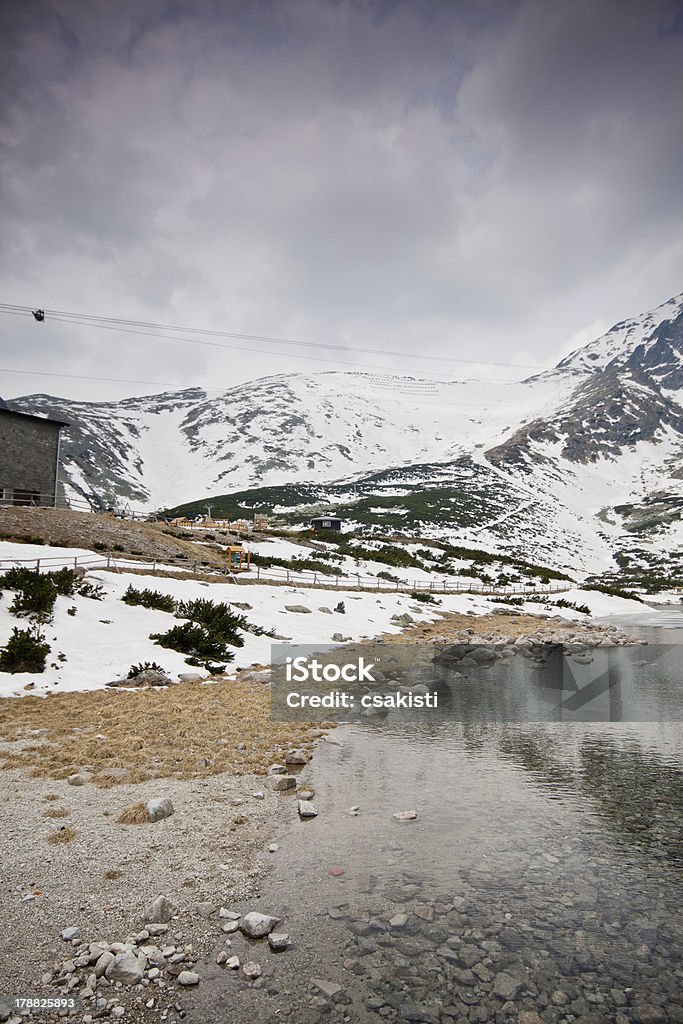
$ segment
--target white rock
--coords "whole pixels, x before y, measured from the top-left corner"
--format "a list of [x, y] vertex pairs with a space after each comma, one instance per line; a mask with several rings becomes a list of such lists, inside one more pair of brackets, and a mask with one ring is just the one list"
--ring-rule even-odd
[[287, 775], [277, 774], [271, 776], [267, 779], [267, 783], [270, 789], [276, 792], [286, 791], [291, 789], [295, 789], [297, 784], [295, 777]]
[[163, 934], [168, 931], [168, 924], [154, 923], [148, 924], [147, 930], [150, 936], [159, 936]]
[[[156, 924], [169, 922], [173, 916], [177, 913], [177, 908], [165, 896], [159, 895], [144, 909], [143, 918], [146, 922], [152, 922]], [[151, 928], [147, 930], [152, 934]]]
[[311, 978], [311, 983], [326, 996], [330, 998], [342, 991], [342, 986], [329, 980], [317, 978]]
[[243, 966], [242, 970], [246, 977], [253, 980], [261, 976], [262, 972], [260, 965], [250, 961]]
[[146, 960], [143, 954], [136, 956], [132, 951], [124, 951], [116, 955], [106, 968], [105, 973], [107, 980], [113, 983], [120, 982], [126, 985], [133, 985], [139, 983], [143, 977]]
[[240, 961], [238, 956], [231, 956], [226, 961], [226, 967], [233, 970], [238, 970], [240, 966]]
[[187, 987], [198, 985], [200, 978], [197, 973], [190, 971], [182, 971], [178, 976], [177, 980], [180, 985]]
[[298, 800], [297, 806], [299, 817], [303, 819], [316, 817], [318, 815], [318, 811], [313, 804], [307, 801]]
[[416, 819], [418, 815], [415, 810], [407, 810], [400, 812], [396, 812], [392, 815], [396, 820], [401, 821], [407, 821]]
[[307, 764], [309, 759], [306, 753], [303, 749], [299, 748], [297, 749], [293, 749], [288, 752], [285, 758], [285, 764], [298, 766]]
[[277, 852], [279, 849], [279, 845], [276, 843], [271, 843], [268, 848], [268, 852], [273, 853]]
[[114, 960], [115, 955], [108, 951], [104, 951], [98, 958], [95, 963], [95, 967], [94, 968], [96, 977], [99, 978], [103, 976], [108, 966]]
[[80, 928], [73, 926], [64, 929], [61, 933], [61, 938], [65, 941], [71, 941], [76, 938], [80, 937]]
[[153, 798], [146, 802], [146, 810], [150, 822], [155, 822], [168, 817], [174, 814], [174, 808], [172, 802], [169, 798]]
[[247, 936], [255, 939], [262, 938], [269, 934], [279, 922], [279, 918], [257, 912], [250, 912], [243, 917], [239, 924], [239, 929]]
[[289, 935], [285, 933], [272, 931], [268, 936], [268, 942], [271, 949], [276, 952], [282, 951], [288, 948], [290, 944]]
[[86, 781], [85, 777], [79, 773], [75, 773], [67, 777], [67, 784], [74, 786], [82, 786]]

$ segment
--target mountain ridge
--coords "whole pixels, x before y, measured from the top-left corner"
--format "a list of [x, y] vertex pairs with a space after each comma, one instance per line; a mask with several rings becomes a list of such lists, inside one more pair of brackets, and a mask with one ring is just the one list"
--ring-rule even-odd
[[[424, 490], [439, 486], [439, 468], [452, 477], [453, 503], [467, 505], [466, 465], [475, 466], [482, 507], [489, 507], [483, 491], [497, 494], [499, 530], [491, 532], [490, 543], [554, 548], [563, 565], [570, 554], [585, 571], [616, 570], [625, 542], [631, 543], [634, 521], [650, 524], [639, 533], [639, 558], [659, 557], [667, 544], [681, 546], [680, 521], [668, 511], [660, 524], [651, 514], [653, 495], [675, 496], [683, 475], [683, 294], [638, 317], [625, 320], [546, 370], [518, 382], [438, 381], [407, 375], [336, 371], [313, 374], [277, 374], [212, 395], [197, 387], [114, 402], [89, 403], [32, 394], [7, 402], [14, 409], [67, 419], [71, 424], [63, 445], [63, 477], [66, 493], [107, 504], [124, 501], [147, 509], [175, 506], [203, 497], [298, 484], [321, 485], [333, 496], [336, 485], [358, 480], [367, 492], [371, 475], [392, 472], [408, 479], [412, 466], [431, 465], [432, 478], [422, 483]], [[432, 522], [415, 520], [413, 529], [472, 530], [457, 513], [436, 505]], [[531, 501], [517, 531], [509, 505], [524, 504], [524, 493]], [[650, 511], [639, 516], [633, 509], [648, 502]], [[631, 508], [625, 520], [615, 507]], [[547, 524], [545, 540], [541, 538], [544, 516]], [[533, 518], [537, 504], [545, 511]], [[486, 534], [486, 521], [477, 528]]]

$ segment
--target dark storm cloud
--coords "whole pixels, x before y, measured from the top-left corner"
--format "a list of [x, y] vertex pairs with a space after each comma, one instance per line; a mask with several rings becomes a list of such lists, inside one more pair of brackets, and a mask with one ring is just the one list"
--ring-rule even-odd
[[[683, 289], [683, 203], [679, 180], [683, 157], [683, 43], [681, 5], [673, 0], [438, 2], [424, 0], [287, 0], [283, 2], [26, 0], [2, 5], [3, 237], [0, 300], [158, 321], [398, 350], [528, 362], [550, 360], [570, 335], [631, 315]], [[222, 384], [261, 373], [325, 365], [161, 343], [46, 323], [37, 334], [31, 323], [3, 317], [3, 364], [96, 375]], [[89, 387], [63, 384], [57, 390], [88, 395]], [[397, 369], [425, 369], [417, 362], [393, 361]], [[4, 381], [0, 391], [17, 393], [23, 387]]]

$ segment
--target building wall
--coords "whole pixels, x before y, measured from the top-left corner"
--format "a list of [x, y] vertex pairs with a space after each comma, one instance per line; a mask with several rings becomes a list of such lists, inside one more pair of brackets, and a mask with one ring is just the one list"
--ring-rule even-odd
[[[54, 496], [58, 454], [59, 426], [53, 422], [6, 412], [0, 408], [0, 489], [4, 490], [4, 501], [16, 500], [15, 490], [50, 496]], [[43, 503], [52, 503], [43, 496]]]

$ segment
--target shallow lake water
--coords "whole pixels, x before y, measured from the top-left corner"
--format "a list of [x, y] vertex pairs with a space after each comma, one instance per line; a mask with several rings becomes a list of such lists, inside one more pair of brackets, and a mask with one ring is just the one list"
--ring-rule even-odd
[[[264, 974], [254, 988], [243, 976], [208, 963], [198, 967], [203, 983], [185, 999], [189, 1021], [409, 1021], [444, 1024], [454, 1021], [536, 1024], [683, 1021], [683, 726], [661, 714], [657, 722], [549, 722], [457, 721], [447, 707], [428, 716], [416, 713], [350, 724], [335, 729], [300, 776], [314, 786], [318, 818], [301, 823], [293, 797], [282, 796], [291, 808], [291, 827], [277, 838], [280, 850], [267, 856], [273, 865], [258, 901], [238, 910], [258, 909], [281, 917], [293, 946], [275, 955], [264, 944], [233, 937], [230, 952], [260, 964]], [[672, 627], [683, 622], [683, 611], [675, 607], [644, 615], [639, 629], [651, 642], [670, 644], [680, 638]], [[397, 822], [392, 813], [415, 809], [417, 819]], [[670, 685], [666, 697], [674, 708], [682, 692]]]

